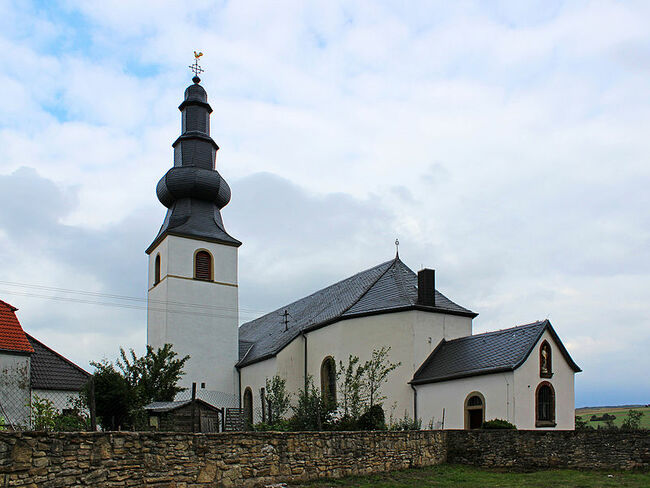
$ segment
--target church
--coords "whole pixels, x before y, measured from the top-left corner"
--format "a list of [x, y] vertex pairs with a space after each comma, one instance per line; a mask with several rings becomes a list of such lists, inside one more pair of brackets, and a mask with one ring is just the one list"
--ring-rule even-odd
[[199, 76], [194, 77], [181, 102], [181, 134], [173, 144], [173, 166], [159, 181], [155, 193], [168, 211], [157, 236], [146, 250], [149, 260], [147, 343], [156, 349], [169, 342], [180, 356], [190, 355], [181, 386], [197, 385], [200, 391], [213, 392], [221, 407], [241, 407], [250, 422], [260, 422], [266, 379], [278, 375], [284, 379], [294, 398], [310, 376], [324, 394], [336, 396], [336, 367], [352, 354], [364, 362], [376, 348], [390, 347], [390, 362], [399, 363], [382, 389], [386, 414], [421, 419], [423, 426], [444, 429], [478, 429], [484, 421], [498, 418], [509, 421], [521, 429], [574, 429], [574, 375], [580, 370], [547, 319], [474, 336], [471, 323], [478, 314], [453, 301], [435, 288], [435, 271], [428, 268], [415, 273], [397, 256], [240, 326], [238, 322], [238, 248], [243, 244], [227, 232], [220, 211], [230, 202], [231, 189], [216, 169], [217, 145], [210, 135], [210, 106]]

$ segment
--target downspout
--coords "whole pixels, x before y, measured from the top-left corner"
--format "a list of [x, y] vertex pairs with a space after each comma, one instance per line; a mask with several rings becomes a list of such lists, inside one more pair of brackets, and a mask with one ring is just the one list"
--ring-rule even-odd
[[238, 399], [238, 406], [241, 410], [242, 406], [242, 401], [241, 382], [241, 369], [239, 368], [237, 368], [238, 376], [238, 392], [239, 390]]
[[414, 420], [416, 423], [418, 418], [417, 405], [417, 391], [416, 387], [412, 384], [410, 385], [413, 390], [413, 406]]
[[304, 329], [301, 333], [302, 336], [304, 341], [304, 391], [306, 392], [308, 388], [308, 371], [307, 362], [308, 356], [307, 341], [307, 337], [304, 331]]

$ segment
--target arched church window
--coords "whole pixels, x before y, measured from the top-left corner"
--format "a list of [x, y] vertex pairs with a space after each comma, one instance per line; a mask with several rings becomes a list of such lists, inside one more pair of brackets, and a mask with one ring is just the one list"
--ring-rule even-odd
[[331, 405], [336, 404], [336, 367], [334, 359], [330, 356], [329, 356], [323, 360], [321, 367], [321, 391], [323, 399]]
[[160, 282], [161, 276], [161, 261], [160, 254], [157, 254], [155, 260], [154, 281], [154, 285], [158, 284]]
[[536, 394], [536, 427], [555, 427], [555, 393], [552, 385], [548, 382], [543, 382], [537, 387]]
[[545, 340], [540, 347], [539, 351], [540, 359], [540, 376], [542, 377], [549, 378], [553, 376], [552, 369], [552, 357], [550, 344]]
[[243, 401], [243, 415], [246, 429], [250, 429], [253, 424], [253, 397], [251, 388], [247, 387], [244, 392]]
[[481, 427], [485, 419], [485, 400], [483, 395], [478, 392], [472, 392], [466, 397], [465, 404], [465, 429], [477, 429]]
[[212, 280], [212, 257], [209, 252], [202, 250], [195, 253], [195, 278], [202, 280]]

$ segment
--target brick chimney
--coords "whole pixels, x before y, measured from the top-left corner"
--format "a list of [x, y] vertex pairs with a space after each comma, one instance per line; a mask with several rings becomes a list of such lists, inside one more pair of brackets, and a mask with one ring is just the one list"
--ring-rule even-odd
[[427, 306], [435, 306], [435, 270], [426, 268], [418, 271], [418, 297], [417, 304]]

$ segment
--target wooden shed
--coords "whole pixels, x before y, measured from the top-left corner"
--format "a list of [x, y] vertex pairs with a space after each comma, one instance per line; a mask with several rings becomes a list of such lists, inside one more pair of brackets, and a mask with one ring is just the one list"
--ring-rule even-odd
[[224, 430], [224, 409], [216, 407], [200, 399], [188, 400], [164, 402], [154, 402], [144, 407], [148, 414], [148, 424], [152, 430], [182, 432], [200, 432], [204, 433], [213, 432], [220, 432]]

